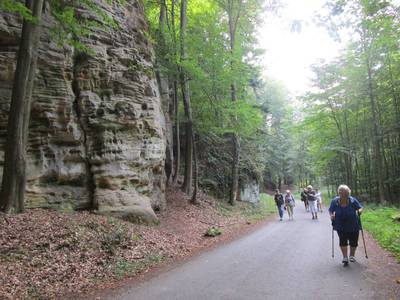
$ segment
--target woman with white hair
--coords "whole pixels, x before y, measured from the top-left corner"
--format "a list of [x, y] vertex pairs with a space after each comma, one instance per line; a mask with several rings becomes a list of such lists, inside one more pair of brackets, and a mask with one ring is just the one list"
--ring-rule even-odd
[[[336, 230], [339, 237], [339, 243], [343, 256], [342, 264], [347, 265], [349, 261], [351, 262], [355, 262], [355, 254], [358, 244], [358, 240], [360, 227], [359, 216], [361, 213], [363, 208], [359, 201], [355, 197], [350, 196], [351, 192], [350, 188], [346, 185], [343, 184], [338, 187], [338, 192], [339, 196], [336, 196], [331, 202], [329, 210], [332, 222], [333, 229]], [[348, 247], [350, 244], [350, 255], [348, 258]]]
[[307, 189], [306, 193], [307, 199], [312, 216], [312, 219], [316, 219], [318, 218], [317, 213], [317, 208], [316, 201], [317, 199], [315, 195], [315, 191], [314, 191], [312, 186], [310, 184], [308, 187], [307, 185]]

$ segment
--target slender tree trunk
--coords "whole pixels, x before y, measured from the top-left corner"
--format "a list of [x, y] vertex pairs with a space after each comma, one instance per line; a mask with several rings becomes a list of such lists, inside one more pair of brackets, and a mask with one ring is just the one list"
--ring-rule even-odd
[[169, 180], [173, 171], [174, 164], [173, 143], [173, 133], [170, 110], [171, 104], [171, 100], [170, 96], [169, 89], [168, 77], [162, 72], [160, 67], [168, 63], [166, 58], [165, 60], [166, 54], [165, 32], [166, 22], [166, 4], [164, 0], [160, 1], [159, 26], [158, 31], [157, 46], [156, 75], [158, 83], [162, 104], [163, 109], [165, 117], [165, 122], [166, 128], [165, 128], [167, 144], [166, 147], [165, 170], [167, 178], [166, 184], [169, 185]]
[[175, 163], [173, 179], [173, 183], [176, 184], [179, 173], [180, 165], [180, 132], [179, 128], [180, 124], [179, 117], [178, 111], [179, 112], [178, 90], [178, 84], [176, 80], [175, 79], [173, 84], [174, 88], [174, 95], [173, 93], [174, 101], [174, 109], [175, 131]]
[[344, 115], [344, 120], [346, 141], [345, 146], [347, 151], [346, 152], [346, 167], [347, 181], [349, 185], [353, 188], [354, 188], [353, 169], [352, 152], [351, 139], [349, 133], [347, 112], [345, 110]]
[[198, 204], [197, 196], [198, 188], [198, 164], [197, 153], [197, 149], [195, 145], [195, 139], [194, 132], [192, 129], [193, 152], [194, 166], [193, 178], [194, 188], [192, 196], [191, 201], [193, 204]]
[[[173, 88], [174, 115], [175, 127], [175, 133], [174, 131], [175, 139], [175, 163], [173, 179], [173, 183], [176, 184], [179, 175], [180, 165], [180, 156], [181, 158], [180, 151], [180, 131], [179, 108], [178, 85], [178, 81], [176, 76], [174, 73]], [[172, 30], [173, 42], [174, 60], [177, 56], [177, 42], [176, 38], [175, 15], [175, 1], [177, 0], [172, 0], [171, 5], [171, 24]], [[176, 69], [179, 70], [178, 65], [176, 65]]]
[[233, 134], [232, 140], [233, 148], [232, 172], [232, 178], [230, 190], [230, 194], [229, 203], [232, 205], [234, 205], [236, 201], [237, 197], [238, 190], [239, 184], [239, 174], [240, 152], [240, 143], [239, 138], [237, 134]]
[[[195, 147], [194, 134], [192, 114], [190, 102], [190, 97], [189, 82], [184, 70], [181, 67], [181, 74], [180, 74], [182, 94], [184, 106], [185, 113], [187, 122], [186, 125], [186, 143], [185, 166], [184, 190], [187, 194], [191, 194], [192, 190], [193, 178], [193, 163], [195, 164], [194, 171], [197, 172], [197, 159], [193, 160], [193, 156], [196, 152]], [[185, 39], [187, 24], [187, 0], [181, 0], [181, 30], [180, 34], [181, 48], [181, 62], [183, 62], [187, 59]], [[198, 182], [197, 184], [198, 177], [196, 173], [194, 177], [195, 182], [194, 183], [195, 189], [192, 198], [192, 202], [196, 202], [197, 188]]]
[[21, 40], [18, 54], [17, 67], [15, 73], [7, 131], [7, 137], [5, 149], [5, 153], [0, 204], [2, 211], [8, 213], [14, 204], [17, 212], [22, 212], [24, 209], [24, 201], [26, 181], [26, 150], [28, 135], [31, 105], [31, 99], [36, 68], [37, 54], [40, 37], [40, 24], [43, 5], [43, 0], [26, 0], [26, 6], [31, 9], [33, 15], [36, 19], [35, 23], [23, 21]]
[[[232, 160], [232, 171], [230, 189], [229, 204], [234, 205], [236, 201], [239, 183], [239, 175], [240, 153], [240, 141], [239, 137], [237, 133], [233, 133], [232, 140], [233, 151]], [[230, 41], [231, 62], [230, 63], [232, 72], [234, 69], [234, 57], [236, 30], [237, 22], [239, 18], [241, 12], [239, 10], [234, 17], [233, 0], [228, 0], [227, 6], [228, 10], [229, 33]], [[231, 99], [232, 103], [237, 101], [236, 89], [236, 85], [234, 81], [231, 84]], [[237, 120], [236, 115], [235, 117], [235, 123]]]
[[356, 155], [354, 160], [355, 162], [355, 172], [354, 189], [354, 194], [357, 195], [360, 193], [359, 189], [358, 180], [359, 174], [359, 170], [358, 159]]
[[378, 186], [378, 190], [379, 202], [382, 203], [385, 201], [384, 193], [383, 176], [383, 167], [381, 155], [381, 138], [380, 127], [378, 123], [379, 122], [377, 114], [377, 107], [376, 100], [374, 96], [372, 85], [372, 72], [370, 63], [370, 59], [368, 55], [367, 51], [365, 51], [367, 58], [366, 63], [368, 75], [368, 91], [372, 113], [373, 123], [373, 144], [375, 160], [375, 176]]

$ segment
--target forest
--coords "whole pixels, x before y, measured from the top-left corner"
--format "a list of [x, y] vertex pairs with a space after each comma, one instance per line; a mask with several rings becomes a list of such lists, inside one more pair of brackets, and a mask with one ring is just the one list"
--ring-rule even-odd
[[334, 194], [337, 186], [344, 182], [353, 188], [353, 193], [364, 201], [398, 204], [400, 181], [399, 153], [400, 149], [399, 66], [399, 7], [387, 1], [327, 1], [328, 14], [317, 16], [317, 22], [326, 28], [334, 39], [340, 39], [343, 34], [349, 37], [347, 46], [335, 60], [316, 62], [313, 67], [314, 76], [312, 90], [299, 98], [300, 104], [295, 105], [282, 84], [264, 75], [258, 64], [262, 50], [257, 47], [257, 27], [262, 22], [261, 15], [278, 13], [281, 3], [277, 1], [227, 1], [189, 1], [187, 7], [182, 0], [179, 6], [177, 1], [145, 2], [156, 47], [157, 66], [160, 77], [167, 79], [172, 89], [171, 119], [174, 124], [174, 158], [172, 176], [174, 181], [179, 172], [181, 156], [185, 158], [184, 167], [185, 189], [188, 193], [192, 174], [201, 187], [234, 201], [238, 182], [258, 181], [265, 188], [279, 187], [283, 184], [302, 186], [312, 183], [327, 187]]
[[[327, 187], [333, 195], [340, 182], [346, 182], [363, 201], [398, 204], [397, 194], [400, 188], [400, 115], [398, 81], [400, 75], [398, 37], [399, 28], [398, 7], [387, 1], [330, 1], [326, 3], [327, 13], [317, 16], [315, 21], [324, 26], [334, 39], [341, 39], [344, 33], [348, 38], [347, 46], [334, 61], [320, 61], [313, 65], [313, 89], [296, 99], [292, 98], [283, 84], [265, 75], [259, 62], [264, 51], [258, 47], [257, 29], [266, 15], [278, 13], [284, 2], [259, 0], [153, 1], [143, 2], [150, 29], [148, 35], [155, 49], [155, 72], [165, 112], [167, 137], [165, 160], [165, 172], [168, 183], [176, 184], [179, 177], [183, 177], [182, 188], [195, 201], [199, 188], [235, 204], [241, 186], [255, 182], [263, 189], [274, 189], [286, 185], [305, 186], [310, 183]], [[28, 53], [38, 47], [42, 2], [28, 1], [26, 6], [17, 1], [7, 0], [0, 5], [7, 11], [21, 14], [25, 19], [20, 46], [27, 50], [19, 54], [8, 125], [2, 188], [2, 210], [6, 212], [13, 208], [23, 212], [26, 162], [25, 156], [36, 58]], [[95, 54], [82, 37], [89, 38], [95, 29], [118, 28], [118, 24], [92, 1], [86, 0], [78, 4], [98, 15], [98, 19], [94, 21], [74, 13], [73, 2], [49, 1], [56, 24], [52, 30], [52, 35], [60, 46], [69, 44], [82, 53]], [[109, 1], [108, 5], [125, 5], [123, 1]]]
[[[270, 74], [264, 60], [268, 53], [260, 45], [260, 31], [266, 19], [280, 14], [288, 2], [282, 0], [0, 0], [0, 299], [54, 299], [109, 288], [124, 278], [147, 272], [151, 267], [186, 259], [218, 243], [225, 243], [276, 217], [276, 204], [271, 196], [275, 189], [291, 189], [298, 201], [301, 189], [311, 184], [323, 191], [325, 211], [340, 184], [346, 184], [366, 208], [363, 214], [365, 227], [394, 258], [399, 258], [400, 152], [400, 9], [399, 1], [373, 0], [326, 0], [323, 9], [306, 20], [285, 20], [288, 31], [299, 32], [310, 22], [326, 31], [333, 41], [343, 41], [345, 46], [333, 60], [319, 59], [312, 66], [312, 84], [305, 93], [293, 94], [290, 87]], [[312, 223], [301, 203], [296, 207], [295, 220], [311, 226], [330, 222], [327, 212]], [[372, 274], [392, 270], [398, 277], [398, 269], [390, 267], [377, 269], [369, 265]], [[382, 258], [381, 249], [374, 247], [375, 257]], [[332, 228], [332, 259], [334, 255], [334, 233]], [[364, 234], [361, 227], [364, 251], [367, 258]], [[366, 235], [367, 245], [373, 245], [372, 238]], [[283, 226], [297, 223], [275, 222]], [[250, 193], [255, 201], [244, 199]]]

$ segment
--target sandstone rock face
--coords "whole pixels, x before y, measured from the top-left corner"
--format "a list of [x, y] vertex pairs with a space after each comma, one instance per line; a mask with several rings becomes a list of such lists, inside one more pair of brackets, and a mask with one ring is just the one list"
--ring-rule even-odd
[[[58, 47], [48, 31], [54, 24], [47, 7], [43, 25], [33, 99], [28, 148], [28, 179], [26, 199], [28, 207], [55, 207], [78, 209], [94, 208], [101, 213], [111, 213], [134, 221], [149, 222], [157, 221], [153, 210], [165, 207], [165, 176], [164, 167], [166, 143], [164, 130], [165, 121], [161, 106], [159, 92], [153, 69], [153, 50], [145, 35], [147, 28], [141, 1], [129, 0], [124, 7], [111, 7], [99, 2], [118, 23], [120, 27], [114, 30], [98, 30], [85, 42], [95, 53], [88, 55], [66, 46]], [[5, 157], [3, 152], [13, 77], [16, 65], [16, 54], [21, 25], [20, 20], [15, 16], [0, 12], [0, 162]]]
[[258, 182], [254, 180], [254, 181], [243, 184], [242, 185], [240, 189], [240, 200], [249, 202], [254, 203], [254, 204], [259, 202], [260, 200], [259, 186]]

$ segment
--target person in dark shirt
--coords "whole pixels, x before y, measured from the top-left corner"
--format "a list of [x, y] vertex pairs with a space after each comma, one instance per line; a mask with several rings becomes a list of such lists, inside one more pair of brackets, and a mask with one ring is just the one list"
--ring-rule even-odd
[[[333, 229], [336, 230], [339, 237], [339, 243], [343, 256], [342, 262], [346, 264], [349, 262], [355, 262], [355, 253], [358, 245], [358, 241], [360, 226], [359, 217], [362, 212], [363, 208], [358, 200], [350, 195], [351, 191], [347, 185], [340, 185], [338, 188], [338, 192], [339, 196], [337, 196], [332, 200], [329, 208], [329, 212], [331, 217]], [[348, 247], [350, 244], [350, 255], [348, 258]]]
[[280, 192], [279, 189], [276, 189], [274, 197], [275, 202], [277, 206], [280, 219], [281, 222], [283, 218], [284, 203], [284, 199], [283, 196]]
[[301, 193], [301, 201], [305, 202], [304, 203], [306, 212], [310, 211], [309, 210], [309, 206], [306, 193], [307, 191], [307, 190], [305, 187]]

